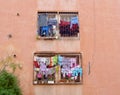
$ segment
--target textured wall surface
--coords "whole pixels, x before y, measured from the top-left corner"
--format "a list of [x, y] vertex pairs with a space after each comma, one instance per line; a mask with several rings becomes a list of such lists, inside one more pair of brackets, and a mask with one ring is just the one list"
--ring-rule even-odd
[[[120, 72], [119, 67], [120, 55], [119, 51], [120, 45], [119, 43], [120, 39], [120, 27], [119, 29], [120, 21], [120, 11], [119, 13], [120, 5], [120, 0], [103, 0], [105, 1], [97, 0], [49, 0], [51, 1], [45, 0], [0, 0], [0, 57], [3, 57], [10, 53], [14, 53], [17, 55], [17, 59], [21, 61], [23, 65], [23, 70], [19, 71], [18, 76], [21, 82], [21, 85], [24, 95], [81, 95], [120, 95]], [[83, 69], [84, 74], [83, 85], [64, 85], [40, 86], [36, 86], [32, 84], [33, 76], [33, 53], [37, 51], [49, 51], [70, 52], [68, 51], [77, 52], [82, 52], [83, 56]], [[79, 11], [80, 31], [80, 40], [36, 40], [37, 20], [37, 12], [40, 11]], [[88, 63], [90, 63], [90, 74], [88, 74]], [[12, 34], [12, 38], [8, 38], [8, 34]], [[19, 13], [19, 16], [16, 15]]]

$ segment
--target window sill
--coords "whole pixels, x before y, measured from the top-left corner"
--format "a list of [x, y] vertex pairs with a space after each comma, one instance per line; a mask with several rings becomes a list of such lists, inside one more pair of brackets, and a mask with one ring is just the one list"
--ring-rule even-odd
[[73, 37], [75, 36], [63, 37], [58, 36], [52, 37], [41, 37], [39, 36], [35, 39], [40, 40], [79, 40], [80, 38], [79, 36]]
[[76, 83], [48, 83], [38, 84], [34, 84], [33, 82], [33, 85], [82, 85], [84, 83], [82, 82], [78, 82]]
[[38, 36], [37, 39], [40, 40], [57, 40], [59, 38], [55, 37], [42, 37]]

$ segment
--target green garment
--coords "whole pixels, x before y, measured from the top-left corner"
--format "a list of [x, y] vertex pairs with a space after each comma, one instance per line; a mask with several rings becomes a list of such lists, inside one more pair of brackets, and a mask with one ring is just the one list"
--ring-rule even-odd
[[58, 56], [57, 55], [52, 57], [52, 61], [53, 65], [57, 65], [58, 61]]

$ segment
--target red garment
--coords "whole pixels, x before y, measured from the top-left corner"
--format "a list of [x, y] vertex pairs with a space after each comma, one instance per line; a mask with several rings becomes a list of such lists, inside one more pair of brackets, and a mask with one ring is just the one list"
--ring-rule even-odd
[[60, 20], [60, 24], [63, 25], [70, 25], [70, 22]]
[[40, 67], [37, 61], [34, 61], [34, 65], [37, 69], [38, 68]]

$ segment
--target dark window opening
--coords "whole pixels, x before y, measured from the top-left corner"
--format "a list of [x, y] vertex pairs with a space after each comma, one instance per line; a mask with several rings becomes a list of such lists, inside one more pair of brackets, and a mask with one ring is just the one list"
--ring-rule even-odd
[[45, 12], [45, 14], [43, 11], [42, 13], [38, 13], [38, 35], [41, 37], [54, 37], [56, 34], [57, 24], [56, 13], [54, 12], [48, 12], [50, 13]]
[[75, 14], [71, 14], [73, 13], [69, 14], [71, 13], [64, 13], [60, 14], [60, 21], [59, 28], [60, 32], [59, 32], [61, 37], [77, 37], [79, 32], [79, 23], [78, 16]]
[[79, 32], [80, 34], [79, 27], [79, 23], [78, 12], [38, 12], [38, 32], [37, 30], [38, 37], [43, 38], [47, 38], [54, 37], [52, 38], [68, 37], [79, 37]]

